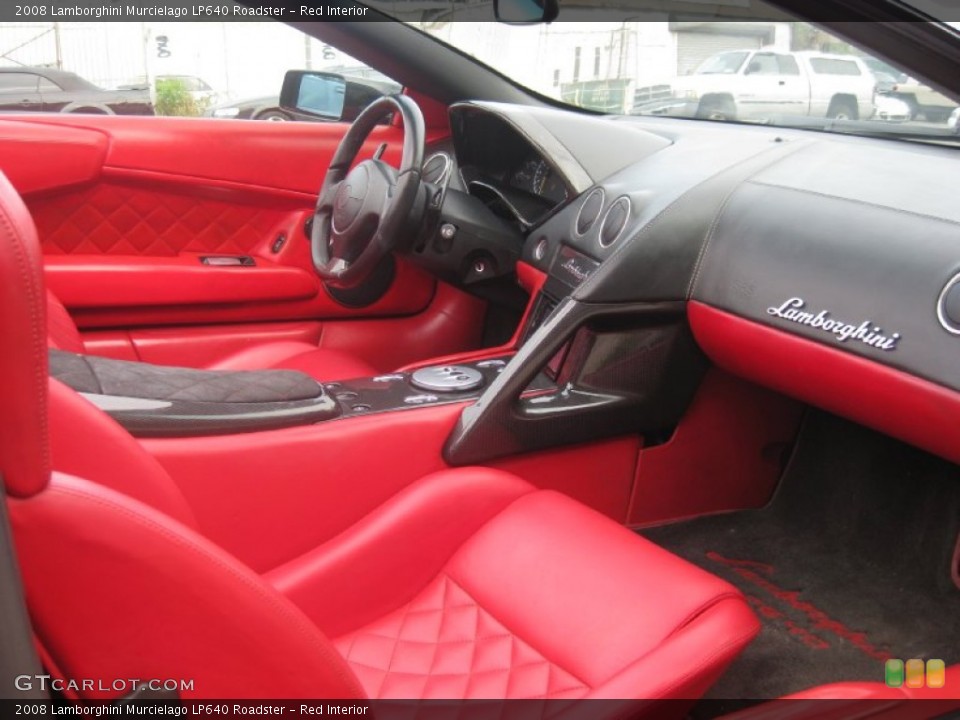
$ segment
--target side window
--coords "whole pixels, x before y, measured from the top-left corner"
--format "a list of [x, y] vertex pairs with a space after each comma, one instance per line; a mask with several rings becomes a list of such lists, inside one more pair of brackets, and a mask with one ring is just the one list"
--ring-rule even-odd
[[36, 93], [38, 86], [38, 76], [30, 73], [0, 73], [0, 94], [9, 95], [28, 93]]
[[780, 75], [779, 64], [775, 55], [771, 53], [757, 53], [751, 59], [748, 64], [747, 71], [747, 75]]
[[862, 74], [859, 67], [855, 61], [835, 58], [811, 58], [810, 63], [813, 70], [816, 74], [833, 75], [858, 76]]
[[[134, 115], [210, 117], [222, 119], [321, 122], [349, 118], [348, 109], [355, 117], [363, 107], [353, 109], [352, 100], [365, 105], [378, 96], [402, 90], [399, 84], [346, 53], [285, 23], [272, 21], [214, 22], [167, 22], [160, 18], [143, 22], [90, 22], [62, 23], [54, 33], [49, 27], [29, 31], [0, 23], [0, 53], [11, 56], [0, 64], [0, 91], [6, 107], [41, 93], [51, 99], [45, 110], [55, 112], [54, 104], [69, 94], [80, 93], [90, 102], [118, 113]], [[287, 70], [310, 70], [342, 77], [346, 87], [346, 105], [342, 94], [322, 107], [344, 107], [343, 116], [298, 113], [296, 108], [281, 107], [279, 97]], [[43, 79], [21, 65], [13, 65], [13, 50], [28, 39], [22, 50], [31, 67], [43, 68]]]
[[798, 64], [795, 58], [789, 55], [778, 55], [777, 60], [780, 74], [785, 75], [799, 75], [800, 73]]

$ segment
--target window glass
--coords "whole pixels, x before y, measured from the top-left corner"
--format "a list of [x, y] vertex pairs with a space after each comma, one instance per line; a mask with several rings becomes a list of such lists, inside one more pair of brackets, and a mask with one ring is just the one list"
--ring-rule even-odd
[[800, 73], [799, 66], [796, 59], [792, 56], [786, 55], [778, 55], [777, 60], [780, 74], [787, 75], [799, 75]]
[[854, 76], [861, 75], [861, 71], [855, 62], [841, 59], [829, 58], [818, 58], [814, 57], [809, 61], [814, 72], [818, 74]]
[[[376, 97], [403, 89], [398, 83], [333, 46], [284, 23], [272, 21], [203, 22], [148, 20], [141, 22], [0, 23], [0, 67], [44, 67], [67, 73], [63, 83], [44, 80], [39, 85], [40, 92], [83, 93], [83, 101], [105, 105], [124, 103], [124, 114], [325, 122], [332, 120], [336, 97], [322, 104], [323, 111], [309, 117], [279, 108], [280, 91], [287, 70], [315, 70], [342, 75], [350, 84], [348, 98]], [[28, 73], [0, 72], [0, 92], [6, 95], [38, 91], [37, 77]], [[16, 110], [57, 111], [56, 107], [38, 102], [35, 107]]]
[[725, 52], [713, 56], [704, 61], [696, 70], [696, 74], [734, 74], [738, 72], [743, 64], [749, 53], [745, 52]]
[[754, 75], [780, 75], [779, 64], [775, 55], [766, 53], [756, 53], [750, 60], [747, 67], [747, 74]]
[[38, 82], [38, 76], [33, 74], [12, 72], [10, 73], [0, 73], [0, 93], [6, 94], [29, 93], [33, 93], [37, 92]]

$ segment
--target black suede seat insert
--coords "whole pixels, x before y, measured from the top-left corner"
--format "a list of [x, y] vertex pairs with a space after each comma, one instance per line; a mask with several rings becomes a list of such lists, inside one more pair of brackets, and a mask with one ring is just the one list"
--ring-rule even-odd
[[262, 403], [307, 400], [319, 397], [323, 389], [314, 379], [301, 372], [289, 370], [220, 371], [164, 366], [78, 354], [49, 349], [50, 375], [77, 391], [86, 393], [168, 401], [181, 401], [215, 403]]

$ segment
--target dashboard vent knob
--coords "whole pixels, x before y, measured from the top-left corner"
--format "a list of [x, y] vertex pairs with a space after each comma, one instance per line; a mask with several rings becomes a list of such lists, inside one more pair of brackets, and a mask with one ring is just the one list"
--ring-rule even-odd
[[953, 334], [960, 335], [960, 273], [947, 283], [940, 295], [937, 307], [938, 318], [944, 329]]
[[600, 245], [605, 248], [610, 247], [618, 238], [626, 225], [630, 215], [631, 205], [629, 198], [625, 196], [620, 196], [610, 207], [607, 211], [604, 217], [600, 232]]
[[577, 234], [582, 236], [591, 229], [599, 216], [603, 206], [604, 196], [604, 191], [600, 188], [596, 188], [587, 195], [581, 206], [576, 219], [576, 228]]

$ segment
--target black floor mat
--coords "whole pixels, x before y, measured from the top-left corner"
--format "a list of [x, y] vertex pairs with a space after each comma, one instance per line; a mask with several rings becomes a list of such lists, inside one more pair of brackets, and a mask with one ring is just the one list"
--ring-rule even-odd
[[642, 531], [646, 537], [742, 588], [763, 623], [762, 632], [707, 696], [714, 698], [771, 698], [825, 683], [846, 680], [884, 681], [884, 659], [939, 658], [948, 664], [960, 662], [960, 591], [951, 580], [951, 565], [960, 527], [960, 468], [854, 424], [820, 413], [811, 413], [805, 424], [794, 456], [772, 503], [764, 509], [708, 517]]

